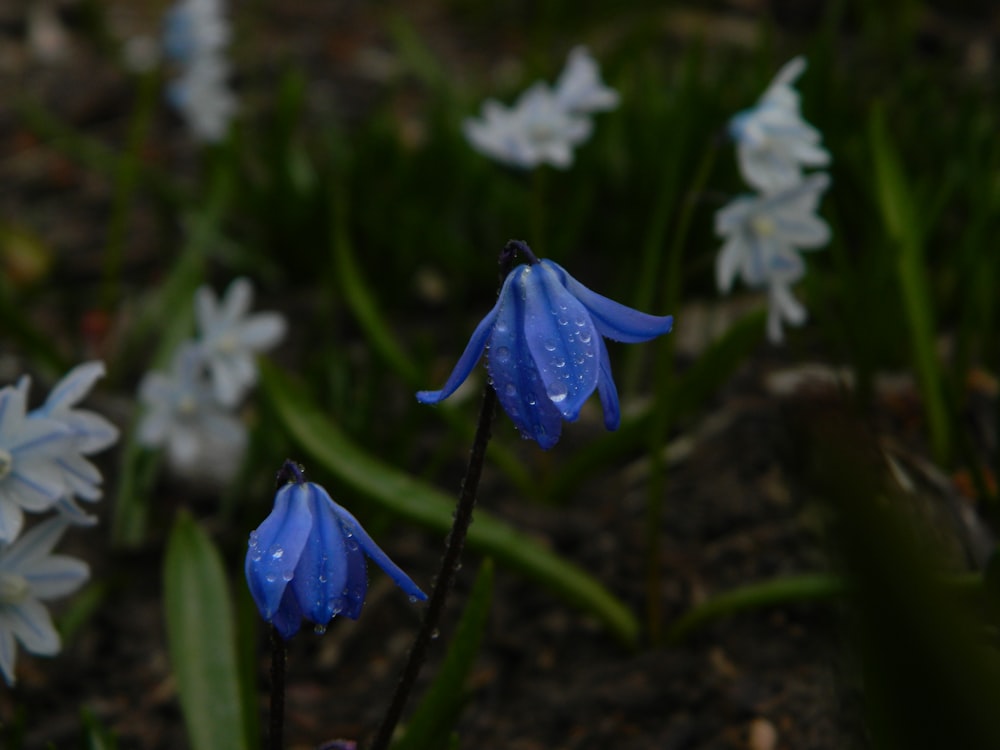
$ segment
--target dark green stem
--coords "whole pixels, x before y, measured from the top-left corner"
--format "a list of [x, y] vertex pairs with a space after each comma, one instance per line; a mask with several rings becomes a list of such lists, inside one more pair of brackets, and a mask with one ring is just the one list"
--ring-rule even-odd
[[283, 750], [284, 705], [285, 695], [285, 671], [286, 649], [285, 641], [273, 625], [270, 631], [272, 652], [271, 675], [271, 702], [270, 707], [268, 744], [269, 750]]

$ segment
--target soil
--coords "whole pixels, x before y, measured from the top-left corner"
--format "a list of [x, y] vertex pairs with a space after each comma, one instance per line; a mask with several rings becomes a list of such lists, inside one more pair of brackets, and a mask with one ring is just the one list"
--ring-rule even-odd
[[[500, 567], [489, 626], [457, 730], [464, 748], [519, 750], [831, 750], [866, 745], [848, 653], [842, 639], [835, 603], [800, 604], [755, 610], [710, 623], [675, 645], [650, 644], [631, 651], [552, 593]], [[712, 594], [779, 575], [828, 569], [821, 517], [802, 488], [787, 447], [794, 439], [787, 406], [799, 396], [776, 396], [767, 376], [783, 366], [771, 349], [761, 347], [698, 419], [684, 425], [671, 449], [659, 540], [659, 617], [664, 627]], [[118, 737], [118, 748], [164, 750], [188, 746], [166, 651], [159, 582], [162, 549], [114, 554], [83, 535], [66, 551], [86, 557], [106, 587], [106, 601], [54, 661], [20, 655], [17, 689], [0, 691], [0, 722], [24, 724], [24, 748], [78, 747], [81, 708], [91, 712]], [[304, 633], [291, 644], [288, 663], [287, 734], [289, 748], [312, 748], [336, 738], [367, 740], [377, 723], [418, 623], [419, 612], [382, 577], [376, 577], [359, 623], [336, 621], [324, 636]], [[527, 531], [587, 571], [639, 612], [646, 612], [647, 461], [640, 459], [585, 487], [564, 506], [539, 506], [511, 496], [502, 478], [487, 471], [479, 505]], [[93, 248], [103, 244], [112, 186], [37, 139], [10, 108], [0, 102], [0, 162], [5, 173], [0, 211], [38, 228], [47, 245], [58, 249], [55, 285], [96, 276]], [[33, 55], [27, 43], [21, 6], [0, 9], [0, 80], [4, 89], [29, 93], [73, 126], [120, 144], [129, 92], [126, 80], [77, 36], [85, 4], [57, 3], [67, 27], [64, 56], [47, 62]], [[371, 32], [356, 3], [343, 3], [336, 34], [324, 41], [317, 34], [315, 5], [299, 2], [275, 13], [277, 46], [297, 44], [306, 58], [345, 60]], [[417, 530], [399, 529], [390, 552], [405, 570], [433, 570], [444, 542]], [[445, 642], [479, 562], [469, 553], [440, 640]], [[158, 29], [143, 13], [122, 2], [110, 16], [114, 29]], [[159, 247], [140, 203], [133, 231], [136, 247]], [[189, 488], [162, 482], [163, 503], [175, 503]], [[600, 429], [597, 416], [589, 411], [570, 434]], [[366, 82], [344, 81], [363, 106]], [[264, 685], [268, 661], [262, 636], [259, 672]], [[430, 677], [444, 650], [438, 647], [424, 675]], [[572, 437], [554, 451], [572, 451]], [[128, 262], [145, 269], [142, 254]], [[511, 429], [503, 414], [496, 429]]]

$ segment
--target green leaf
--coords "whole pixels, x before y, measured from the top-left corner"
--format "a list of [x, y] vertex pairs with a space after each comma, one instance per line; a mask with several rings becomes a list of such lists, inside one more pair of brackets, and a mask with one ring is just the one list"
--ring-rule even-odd
[[118, 746], [116, 737], [108, 728], [103, 725], [98, 717], [91, 709], [84, 707], [81, 711], [81, 721], [83, 726], [84, 744], [85, 750], [115, 750]]
[[167, 631], [171, 661], [177, 682], [181, 705], [193, 750], [243, 750], [247, 748], [238, 681], [233, 616], [224, 569], [220, 555], [208, 536], [188, 513], [180, 512], [167, 544], [164, 566], [164, 593]]
[[896, 245], [898, 274], [910, 330], [911, 346], [926, 411], [934, 457], [941, 464], [947, 463], [951, 447], [950, 425], [945, 399], [941, 369], [936, 355], [933, 305], [926, 273], [922, 233], [918, 221], [919, 211], [889, 136], [882, 107], [874, 106], [869, 123], [869, 139], [874, 163], [880, 207], [890, 240]]
[[[366, 453], [321, 414], [321, 410], [290, 381], [272, 366], [264, 361], [261, 373], [262, 389], [276, 415], [290, 435], [307, 454], [343, 482], [400, 517], [443, 533], [450, 531], [455, 500], [438, 490]], [[545, 585], [568, 601], [595, 615], [625, 644], [635, 645], [638, 634], [638, 624], [632, 612], [599, 583], [578, 568], [484, 511], [478, 511], [468, 537], [469, 546], [496, 559]]]
[[478, 652], [484, 631], [488, 623], [493, 584], [493, 562], [488, 557], [482, 565], [441, 667], [407, 725], [404, 736], [392, 746], [392, 750], [434, 750], [446, 747], [465, 698], [465, 684]]

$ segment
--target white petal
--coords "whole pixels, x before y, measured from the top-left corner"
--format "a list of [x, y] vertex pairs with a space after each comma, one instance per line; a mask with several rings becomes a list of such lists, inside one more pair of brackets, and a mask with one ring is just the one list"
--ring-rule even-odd
[[0, 668], [8, 685], [13, 686], [15, 683], [15, 670], [17, 650], [13, 633], [6, 621], [5, 614], [0, 610]]
[[264, 351], [274, 346], [284, 337], [287, 330], [287, 324], [284, 316], [278, 313], [263, 312], [255, 314], [244, 323], [240, 328], [238, 336], [241, 345], [255, 351]]
[[43, 408], [44, 412], [50, 414], [55, 410], [64, 411], [81, 401], [91, 390], [96, 380], [104, 376], [106, 371], [104, 363], [100, 361], [93, 361], [78, 365], [66, 374], [50, 393]]
[[47, 609], [39, 601], [30, 598], [5, 608], [4, 621], [26, 650], [34, 654], [49, 656], [55, 655], [60, 651], [61, 643], [59, 636], [54, 627]]
[[26, 532], [13, 544], [5, 548], [0, 554], [0, 562], [3, 568], [17, 571], [22, 574], [43, 559], [50, 555], [51, 551], [59, 541], [67, 528], [66, 522], [59, 518], [50, 518], [34, 526]]
[[22, 574], [31, 587], [31, 594], [39, 599], [50, 599], [60, 597], [75, 592], [89, 578], [90, 570], [88, 565], [83, 561], [67, 556], [56, 555], [48, 557], [38, 562]]
[[232, 281], [227, 290], [221, 304], [221, 318], [227, 329], [245, 316], [251, 308], [253, 297], [253, 287], [248, 278], [239, 277]]

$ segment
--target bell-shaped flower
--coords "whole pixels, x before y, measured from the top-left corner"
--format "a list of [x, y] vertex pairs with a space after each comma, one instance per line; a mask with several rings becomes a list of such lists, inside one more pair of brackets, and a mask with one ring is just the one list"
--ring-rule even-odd
[[584, 46], [576, 46], [569, 52], [566, 65], [554, 88], [555, 101], [566, 111], [578, 114], [583, 114], [614, 109], [618, 106], [620, 98], [616, 91], [604, 85], [601, 79], [599, 65]]
[[620, 406], [604, 338], [630, 343], [647, 341], [672, 330], [672, 316], [653, 316], [635, 310], [600, 295], [583, 286], [555, 262], [536, 259], [526, 245], [516, 242], [517, 247], [530, 261], [515, 267], [504, 280], [496, 305], [480, 323], [442, 390], [417, 392], [419, 402], [434, 405], [451, 395], [471, 373], [484, 351], [488, 351], [487, 368], [500, 403], [525, 438], [534, 440], [545, 450], [555, 445], [560, 437], [562, 420], [576, 421], [584, 403], [596, 389], [603, 407], [605, 428], [615, 430], [620, 422]]
[[73, 502], [73, 496], [93, 502], [102, 496], [101, 485], [103, 479], [98, 469], [85, 456], [100, 452], [115, 443], [119, 436], [118, 428], [102, 416], [92, 411], [75, 408], [79, 402], [85, 398], [98, 378], [106, 374], [103, 362], [95, 361], [82, 364], [74, 368], [57, 383], [42, 406], [30, 413], [31, 418], [43, 417], [52, 419], [64, 425], [70, 433], [74, 450], [64, 452], [57, 461], [62, 470], [62, 476], [69, 493], [57, 506], [78, 523], [93, 523]]
[[236, 473], [242, 460], [247, 438], [247, 430], [242, 421], [218, 403], [210, 385], [204, 376], [204, 362], [201, 346], [188, 342], [177, 349], [173, 359], [170, 373], [152, 372], [146, 374], [139, 386], [139, 399], [146, 409], [138, 425], [137, 441], [148, 449], [165, 447], [169, 464], [179, 473], [191, 477], [211, 476], [223, 482]]
[[794, 325], [800, 325], [805, 319], [805, 310], [792, 297], [788, 286], [803, 277], [805, 266], [799, 251], [819, 249], [830, 241], [830, 228], [816, 212], [820, 197], [830, 184], [829, 175], [819, 172], [806, 178], [799, 184], [775, 194], [738, 197], [715, 214], [715, 232], [726, 240], [716, 260], [716, 275], [719, 291], [728, 293], [737, 275], [751, 288], [768, 288], [771, 306], [770, 339], [777, 344], [781, 341], [780, 321], [784, 320]]
[[801, 180], [803, 167], [819, 167], [829, 165], [831, 155], [820, 145], [821, 134], [802, 118], [800, 111], [800, 95], [792, 86], [806, 68], [806, 60], [800, 56], [793, 59], [782, 68], [765, 92], [754, 106], [735, 115], [729, 123], [729, 133], [736, 143], [739, 168], [745, 181], [754, 188], [769, 193], [788, 188]]
[[210, 374], [215, 396], [221, 405], [233, 407], [257, 381], [258, 371], [254, 355], [274, 347], [284, 337], [287, 327], [284, 317], [277, 312], [264, 312], [249, 314], [253, 299], [253, 287], [248, 279], [241, 277], [233, 280], [220, 302], [209, 287], [203, 286], [197, 290], [195, 300], [196, 315], [200, 336], [199, 343], [205, 366]]
[[591, 135], [592, 125], [589, 119], [566, 110], [545, 83], [538, 82], [522, 94], [513, 108], [508, 109], [494, 100], [487, 100], [482, 107], [482, 119], [467, 119], [463, 124], [463, 131], [473, 147], [481, 153], [511, 166], [528, 169], [547, 163], [563, 170], [572, 164], [574, 147], [585, 141]]
[[313, 623], [317, 632], [322, 632], [334, 617], [340, 615], [356, 620], [360, 614], [367, 590], [366, 556], [372, 559], [414, 601], [427, 598], [419, 588], [378, 546], [349, 512], [335, 502], [321, 486], [304, 481], [300, 467], [287, 461], [282, 473], [292, 479], [277, 491], [272, 512], [250, 536], [245, 566], [246, 579], [253, 598], [263, 618], [273, 624], [286, 641], [297, 633], [303, 619]]
[[15, 666], [18, 641], [28, 652], [38, 655], [53, 656], [61, 650], [61, 641], [43, 601], [67, 595], [79, 588], [89, 577], [89, 568], [84, 562], [67, 556], [50, 554], [68, 525], [61, 517], [54, 517], [36, 525], [13, 543], [0, 541], [0, 668], [7, 683], [12, 686], [15, 681]]
[[0, 389], [0, 542], [10, 542], [17, 538], [22, 528], [24, 511], [43, 512], [52, 509], [69, 491], [64, 475], [64, 466], [72, 462], [76, 451], [74, 438], [69, 428], [55, 418], [28, 415], [26, 408], [30, 379], [23, 377], [16, 386], [8, 386]]

